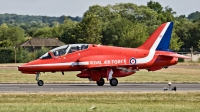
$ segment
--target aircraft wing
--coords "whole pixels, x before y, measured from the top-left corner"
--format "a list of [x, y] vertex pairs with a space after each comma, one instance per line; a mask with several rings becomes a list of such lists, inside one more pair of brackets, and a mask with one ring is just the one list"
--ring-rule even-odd
[[162, 56], [166, 56], [178, 58], [190, 59], [191, 57], [186, 56], [178, 54], [172, 53], [174, 54], [161, 54]]

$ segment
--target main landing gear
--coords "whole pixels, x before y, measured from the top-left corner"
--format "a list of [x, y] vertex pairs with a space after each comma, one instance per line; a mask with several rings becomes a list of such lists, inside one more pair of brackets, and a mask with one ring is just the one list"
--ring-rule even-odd
[[38, 73], [40, 72], [36, 73], [36, 78], [38, 86], [43, 86], [44, 83], [43, 80], [39, 80], [39, 77], [40, 73]]
[[[111, 80], [110, 78], [110, 85], [113, 86], [117, 86], [118, 84], [118, 80], [116, 78], [112, 78]], [[97, 85], [99, 86], [103, 86], [105, 84], [105, 80], [102, 78], [98, 81], [96, 81]]]
[[118, 82], [119, 81], [115, 78], [111, 78], [113, 79], [110, 79], [110, 85], [113, 86], [117, 86]]
[[102, 78], [98, 81], [96, 81], [96, 82], [98, 86], [103, 86], [105, 84], [105, 80]]

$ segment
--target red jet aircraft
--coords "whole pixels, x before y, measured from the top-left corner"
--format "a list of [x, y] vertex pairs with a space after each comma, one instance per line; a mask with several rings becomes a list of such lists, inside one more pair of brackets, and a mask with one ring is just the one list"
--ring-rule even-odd
[[18, 70], [23, 73], [36, 74], [36, 80], [38, 81], [38, 85], [41, 86], [45, 83], [39, 79], [40, 72], [62, 72], [63, 75], [65, 71], [81, 71], [76, 77], [84, 78], [88, 78], [88, 79], [96, 82], [98, 86], [103, 86], [105, 82], [103, 78], [107, 78], [110, 82], [110, 86], [117, 86], [118, 82], [117, 77], [124, 77], [133, 74], [140, 69], [146, 69], [149, 71], [154, 71], [158, 70], [162, 68], [168, 68], [168, 66], [174, 65], [178, 63], [178, 58], [191, 58], [186, 56], [180, 55], [176, 53], [169, 50], [169, 46], [173, 27], [173, 22], [166, 22], [157, 28], [157, 29], [147, 40], [144, 44], [137, 48], [129, 48], [109, 46], [90, 44], [70, 44], [58, 47], [48, 52], [42, 56], [38, 59], [30, 62], [24, 65], [18, 67]]

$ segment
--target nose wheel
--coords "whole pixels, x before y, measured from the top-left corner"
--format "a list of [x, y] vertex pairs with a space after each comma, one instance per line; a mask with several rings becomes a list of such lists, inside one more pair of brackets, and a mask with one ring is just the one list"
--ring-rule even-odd
[[39, 75], [40, 75], [39, 71], [36, 75], [36, 78], [38, 86], [43, 86], [44, 82], [43, 80], [39, 80]]
[[40, 80], [37, 82], [38, 86], [43, 86], [44, 83], [43, 80]]

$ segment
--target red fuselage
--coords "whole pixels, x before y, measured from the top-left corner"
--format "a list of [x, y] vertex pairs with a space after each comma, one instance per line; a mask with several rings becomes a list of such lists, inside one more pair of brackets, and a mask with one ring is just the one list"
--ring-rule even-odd
[[[120, 67], [128, 69], [130, 68], [135, 69], [147, 69], [151, 71], [157, 70], [156, 69], [156, 68], [160, 69], [164, 67], [170, 66], [175, 64], [178, 62], [178, 58], [177, 58], [165, 56], [162, 55], [168, 54], [172, 54], [172, 52], [158, 51], [156, 51], [154, 56], [153, 57], [149, 62], [145, 63], [137, 63], [137, 58], [143, 58], [148, 56], [148, 54], [152, 51], [148, 50], [135, 48], [126, 48], [109, 46], [95, 45], [89, 45], [88, 49], [80, 50], [59, 56], [54, 56], [53, 53], [49, 52], [51, 56], [51, 58], [44, 59], [40, 58], [36, 60], [30, 62], [24, 65], [19, 67], [19, 71], [23, 73], [27, 73], [46, 72], [68, 71], [81, 71], [85, 69], [101, 69], [109, 67], [116, 69]], [[136, 60], [131, 60], [132, 58]]]

